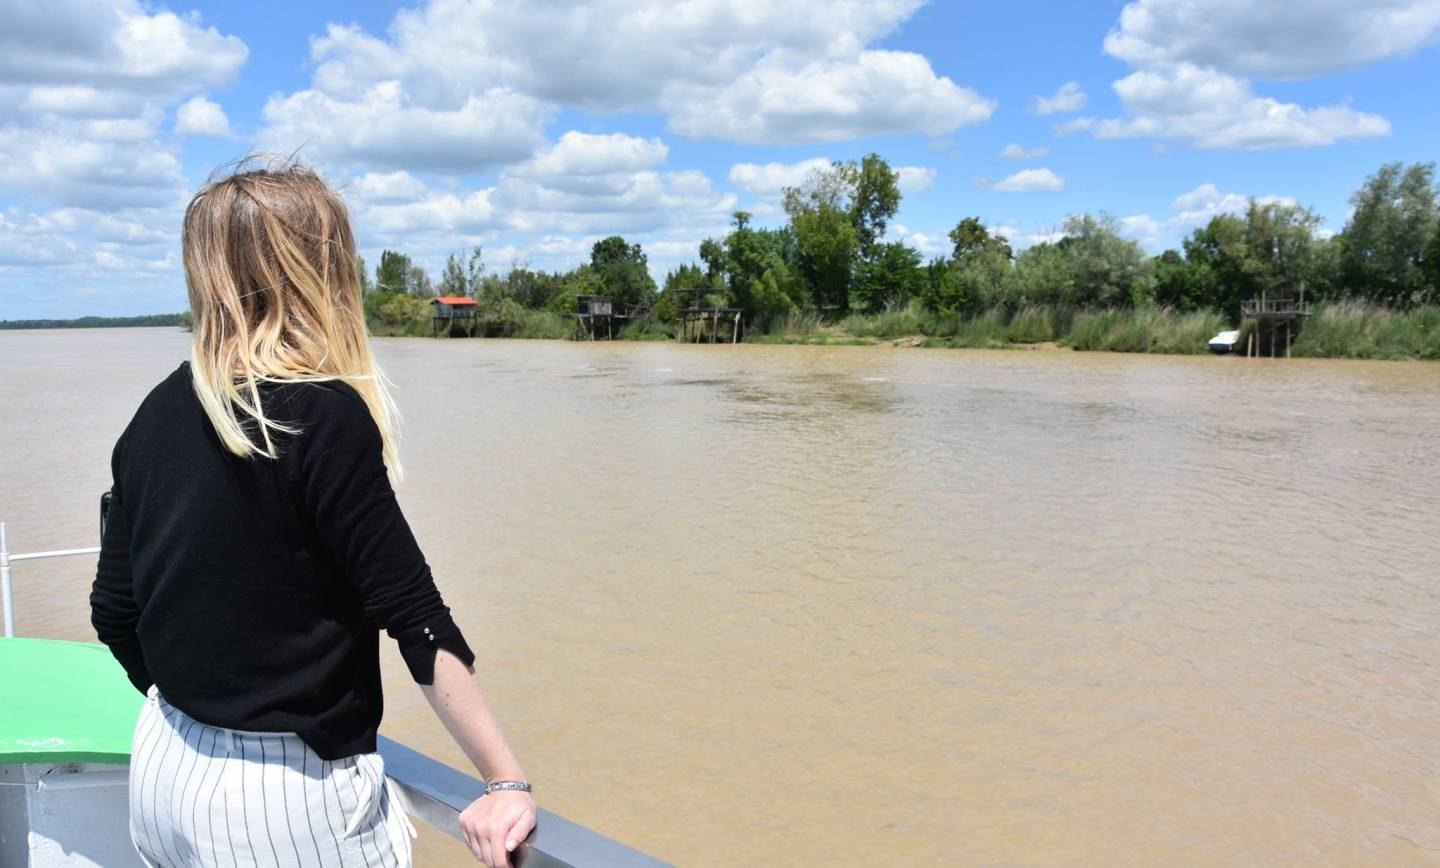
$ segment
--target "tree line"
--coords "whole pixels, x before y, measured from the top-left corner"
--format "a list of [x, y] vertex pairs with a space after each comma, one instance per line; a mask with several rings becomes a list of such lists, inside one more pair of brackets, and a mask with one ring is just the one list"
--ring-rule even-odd
[[886, 235], [900, 204], [899, 174], [877, 153], [856, 161], [836, 161], [783, 191], [784, 226], [757, 229], [749, 212], [735, 212], [728, 234], [700, 242], [697, 260], [670, 270], [660, 287], [650, 278], [643, 248], [615, 235], [594, 243], [589, 261], [567, 271], [544, 272], [513, 264], [505, 274], [485, 273], [481, 249], [449, 256], [437, 283], [402, 253], [385, 250], [372, 278], [358, 262], [368, 312], [382, 324], [429, 316], [429, 299], [438, 294], [475, 297], [483, 314], [499, 322], [520, 322], [528, 311], [572, 312], [577, 295], [607, 295], [617, 303], [649, 309], [660, 323], [674, 320], [679, 302], [675, 289], [701, 289], [704, 303], [744, 309], [748, 326], [765, 330], [796, 314], [809, 313], [827, 321], [906, 308], [960, 319], [997, 311], [1007, 316], [1037, 305], [1078, 309], [1116, 309], [1157, 306], [1184, 312], [1208, 310], [1236, 320], [1242, 300], [1263, 295], [1325, 301], [1345, 300], [1398, 309], [1428, 306], [1440, 299], [1440, 195], [1433, 162], [1384, 164], [1351, 197], [1352, 212], [1341, 232], [1326, 235], [1314, 210], [1297, 204], [1249, 198], [1243, 213], [1220, 213], [1190, 233], [1179, 247], [1152, 257], [1124, 235], [1117, 219], [1103, 212], [1067, 216], [1057, 236], [1017, 251], [978, 216], [964, 216], [949, 233], [950, 252], [927, 260], [916, 248]]

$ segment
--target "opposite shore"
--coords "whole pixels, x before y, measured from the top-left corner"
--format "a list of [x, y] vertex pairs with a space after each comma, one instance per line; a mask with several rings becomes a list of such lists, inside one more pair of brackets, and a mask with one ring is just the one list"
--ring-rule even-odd
[[[1210, 338], [1232, 327], [1224, 316], [1211, 312], [1182, 312], [1160, 307], [1078, 311], [1054, 306], [1036, 306], [1010, 314], [997, 309], [972, 317], [938, 316], [915, 307], [878, 314], [856, 314], [828, 324], [815, 314], [796, 314], [774, 321], [767, 332], [751, 328], [741, 336], [744, 343], [816, 345], [877, 345], [993, 349], [1051, 349], [1168, 354], [1204, 354]], [[1297, 334], [1290, 354], [1295, 357], [1388, 360], [1440, 360], [1440, 307], [1430, 306], [1401, 311], [1353, 302], [1318, 305]], [[575, 339], [577, 335], [575, 320], [550, 311], [521, 310], [478, 318], [478, 335], [522, 339]], [[189, 312], [152, 316], [0, 321], [0, 330], [166, 326], [190, 327]], [[616, 332], [615, 340], [650, 341], [676, 339], [676, 325], [652, 319], [633, 322]], [[400, 324], [371, 318], [370, 331], [373, 336], [431, 337], [431, 319], [419, 316]], [[1243, 327], [1238, 345], [1243, 347], [1248, 333]]]

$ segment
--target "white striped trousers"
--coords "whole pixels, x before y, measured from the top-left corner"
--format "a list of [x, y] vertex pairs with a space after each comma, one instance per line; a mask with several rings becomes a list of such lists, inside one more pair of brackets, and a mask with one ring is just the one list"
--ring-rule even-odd
[[332, 868], [339, 866], [412, 867], [411, 839], [416, 835], [377, 753], [358, 754], [333, 761], [321, 759], [296, 733], [235, 731], [198, 722], [170, 704], [152, 684], [135, 729], [129, 775], [130, 836], [137, 851], [148, 866]]

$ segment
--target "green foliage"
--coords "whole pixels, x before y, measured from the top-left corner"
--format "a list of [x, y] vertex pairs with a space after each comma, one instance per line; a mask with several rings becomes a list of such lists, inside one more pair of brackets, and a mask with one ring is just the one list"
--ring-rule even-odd
[[1102, 211], [1098, 216], [1083, 214], [1067, 218], [1063, 225], [1064, 237], [1056, 244], [1064, 251], [1072, 279], [1072, 298], [1063, 301], [1082, 306], [1121, 307], [1150, 300], [1153, 287], [1153, 275], [1148, 258], [1137, 243], [1121, 237], [1115, 219]]
[[970, 258], [990, 254], [997, 254], [1008, 260], [1014, 255], [1008, 241], [1003, 237], [991, 234], [978, 217], [966, 217], [948, 234], [953, 246], [952, 260], [957, 263], [962, 263]]
[[475, 245], [467, 261], [462, 261], [461, 257], [455, 254], [448, 255], [439, 286], [439, 295], [450, 297], [474, 297], [478, 291], [483, 277], [483, 259], [481, 246]]
[[412, 264], [409, 257], [398, 252], [386, 249], [382, 253], [380, 263], [376, 271], [376, 290], [380, 292], [402, 292], [407, 290]]
[[858, 165], [853, 162], [843, 164], [843, 170], [851, 188], [849, 211], [860, 257], [865, 260], [871, 260], [886, 231], [889, 221], [897, 212], [901, 196], [898, 184], [899, 174], [890, 168], [889, 164], [875, 152], [865, 156]]
[[1306, 320], [1292, 346], [1292, 354], [1298, 356], [1341, 358], [1440, 360], [1440, 306], [1426, 306], [1400, 311], [1354, 301], [1341, 303], [1318, 305], [1312, 316]]
[[869, 260], [862, 260], [858, 265], [853, 293], [857, 307], [865, 311], [873, 312], [907, 304], [924, 290], [926, 274], [922, 268], [922, 257], [918, 251], [902, 243], [893, 242], [878, 245]]
[[639, 244], [629, 245], [621, 236], [611, 236], [593, 244], [590, 266], [596, 276], [601, 290], [598, 294], [609, 296], [620, 310], [625, 306], [652, 302], [655, 292], [655, 284], [648, 272], [647, 258]]
[[121, 317], [87, 316], [70, 319], [50, 319], [46, 318], [7, 320], [0, 320], [0, 329], [101, 328], [126, 327], [177, 326], [187, 331], [193, 328], [193, 313], [187, 310], [177, 314], [161, 314]]
[[1402, 307], [1429, 303], [1440, 298], [1440, 288], [1434, 276], [1439, 267], [1433, 259], [1427, 266], [1426, 258], [1436, 246], [1436, 234], [1440, 229], [1440, 189], [1435, 184], [1435, 163], [1417, 163], [1407, 166], [1397, 161], [1383, 165], [1350, 199], [1353, 212], [1341, 235], [1341, 278], [1350, 295], [1376, 303]]
[[1185, 354], [1206, 353], [1210, 338], [1229, 327], [1223, 315], [1210, 311], [1179, 312], [1167, 307], [1145, 306], [1129, 309], [1115, 309], [1085, 312], [1076, 315], [1068, 337], [1064, 342], [1077, 350]]
[[843, 327], [846, 332], [855, 336], [891, 339], [921, 334], [924, 329], [924, 313], [917, 303], [870, 316], [855, 314], [843, 321]]

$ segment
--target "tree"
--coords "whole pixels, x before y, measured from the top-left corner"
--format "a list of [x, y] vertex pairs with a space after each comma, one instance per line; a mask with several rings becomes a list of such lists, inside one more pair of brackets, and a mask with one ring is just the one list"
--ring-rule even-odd
[[1076, 304], [1075, 279], [1070, 259], [1065, 249], [1052, 242], [1040, 242], [1023, 251], [1014, 259], [1014, 266], [1000, 292], [1005, 306], [1015, 309], [1029, 305], [1072, 305]]
[[450, 254], [447, 258], [442, 274], [439, 287], [439, 294], [447, 297], [466, 296], [470, 295], [470, 285], [465, 271], [458, 257], [454, 254]]
[[899, 174], [890, 168], [889, 164], [875, 152], [863, 158], [858, 166], [852, 162], [845, 164], [844, 175], [851, 186], [849, 211], [857, 242], [858, 251], [861, 258], [868, 261], [872, 258], [887, 229], [888, 222], [897, 212], [901, 197], [898, 182]]
[[1085, 214], [1068, 217], [1061, 228], [1065, 236], [1056, 244], [1066, 255], [1073, 281], [1073, 297], [1070, 303], [1099, 307], [1121, 307], [1150, 300], [1153, 286], [1153, 276], [1147, 256], [1136, 242], [1121, 237], [1117, 220], [1102, 211], [1098, 216]]
[[412, 265], [406, 276], [405, 285], [405, 291], [417, 298], [426, 299], [431, 298], [435, 295], [432, 283], [424, 269], [417, 265]]
[[1258, 290], [1269, 297], [1297, 297], [1312, 251], [1313, 234], [1321, 219], [1310, 210], [1293, 204], [1274, 202], [1261, 202], [1250, 196], [1245, 214], [1244, 253], [1243, 267]]
[[595, 243], [592, 248], [590, 265], [599, 280], [605, 294], [618, 304], [637, 304], [650, 302], [654, 297], [655, 285], [648, 272], [647, 258], [639, 244], [629, 245], [621, 236], [611, 236]]
[[968, 217], [961, 220], [948, 236], [952, 242], [953, 250], [952, 258], [957, 263], [962, 263], [967, 257], [987, 253], [999, 254], [1008, 260], [1013, 257], [1012, 250], [1007, 240], [1001, 236], [991, 234], [978, 217]]
[[868, 312], [874, 312], [903, 305], [920, 294], [924, 283], [921, 253], [903, 243], [893, 242], [877, 245], [870, 260], [862, 261], [857, 271], [854, 294], [859, 307]]
[[1343, 279], [1351, 292], [1380, 303], [1403, 306], [1423, 303], [1435, 297], [1435, 283], [1427, 277], [1424, 263], [1440, 220], [1439, 192], [1435, 184], [1435, 163], [1416, 163], [1406, 167], [1401, 161], [1384, 164], [1350, 199], [1354, 211], [1342, 233], [1341, 264]]
[[382, 251], [380, 263], [376, 271], [376, 288], [383, 292], [401, 292], [406, 291], [412, 265], [410, 258], [399, 252], [388, 250]]

